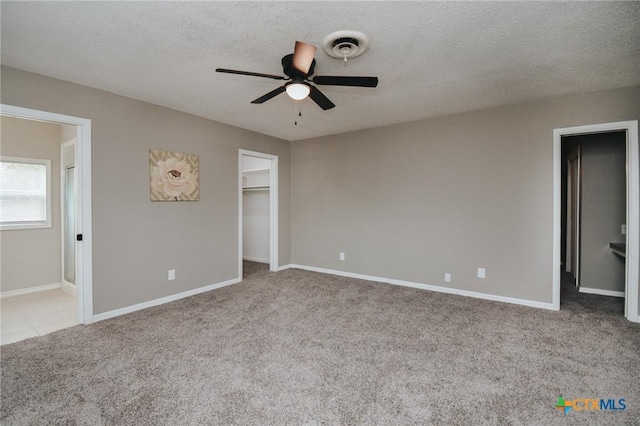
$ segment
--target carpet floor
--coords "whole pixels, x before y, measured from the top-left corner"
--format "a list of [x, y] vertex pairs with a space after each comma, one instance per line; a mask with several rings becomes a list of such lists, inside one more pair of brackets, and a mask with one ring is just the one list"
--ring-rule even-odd
[[[79, 326], [1, 347], [1, 391], [0, 420], [3, 425], [66, 424], [91, 425], [286, 424], [640, 424], [640, 325], [624, 320], [622, 299], [577, 293], [565, 277], [563, 285], [561, 311], [556, 312], [296, 270], [271, 273], [262, 264], [246, 264], [245, 282], [87, 326]], [[570, 411], [566, 414], [554, 408], [560, 394], [566, 398], [626, 399], [625, 411]]]

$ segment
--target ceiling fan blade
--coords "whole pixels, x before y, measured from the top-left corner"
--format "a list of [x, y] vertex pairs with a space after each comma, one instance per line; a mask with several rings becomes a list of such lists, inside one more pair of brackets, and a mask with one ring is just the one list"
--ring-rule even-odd
[[267, 101], [285, 91], [285, 86], [282, 86], [258, 98], [251, 102], [251, 103], [256, 104], [261, 104]]
[[324, 110], [326, 110], [336, 107], [320, 90], [313, 86], [309, 86], [310, 88], [310, 92], [309, 97]]
[[341, 76], [316, 76], [313, 78], [313, 82], [319, 85], [330, 85], [345, 86], [368, 87], [377, 87], [378, 81], [378, 77], [363, 77]]
[[315, 53], [317, 49], [316, 47], [310, 44], [304, 42], [296, 41], [295, 46], [293, 60], [293, 67], [300, 72], [306, 75], [309, 73], [309, 70], [313, 61]]
[[285, 80], [286, 78], [282, 76], [267, 74], [260, 73], [250, 72], [235, 70], [219, 68], [217, 68], [216, 71], [217, 72], [243, 75], [259, 77], [268, 78], [276, 80]]

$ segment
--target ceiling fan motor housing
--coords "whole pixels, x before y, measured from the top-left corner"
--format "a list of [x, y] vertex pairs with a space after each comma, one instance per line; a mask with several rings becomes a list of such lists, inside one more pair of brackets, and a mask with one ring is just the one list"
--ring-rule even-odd
[[303, 74], [297, 70], [293, 66], [293, 54], [288, 54], [282, 58], [282, 62], [283, 70], [284, 74], [294, 80], [304, 80], [305, 77], [313, 75], [316, 62], [314, 58], [312, 61], [307, 74]]

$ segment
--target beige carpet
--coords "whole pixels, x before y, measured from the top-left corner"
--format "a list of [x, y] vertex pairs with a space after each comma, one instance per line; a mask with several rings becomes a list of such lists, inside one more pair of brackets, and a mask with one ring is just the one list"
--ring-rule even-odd
[[[555, 312], [295, 270], [272, 273], [257, 264], [247, 266], [247, 277], [243, 283], [88, 326], [79, 326], [1, 347], [1, 421], [3, 425], [26, 424], [114, 424], [147, 425], [218, 424], [636, 424], [640, 423], [640, 326], [623, 319], [621, 300], [577, 293], [568, 284], [563, 287], [563, 310]], [[625, 398], [627, 409], [621, 412], [561, 412], [553, 408], [559, 395], [570, 398]]]

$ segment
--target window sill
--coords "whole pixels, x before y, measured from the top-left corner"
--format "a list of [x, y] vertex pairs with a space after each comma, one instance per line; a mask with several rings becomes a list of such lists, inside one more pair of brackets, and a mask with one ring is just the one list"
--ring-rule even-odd
[[5, 224], [0, 224], [0, 231], [18, 230], [41, 229], [51, 228], [52, 226], [50, 222], [39, 222], [35, 223], [27, 223]]

